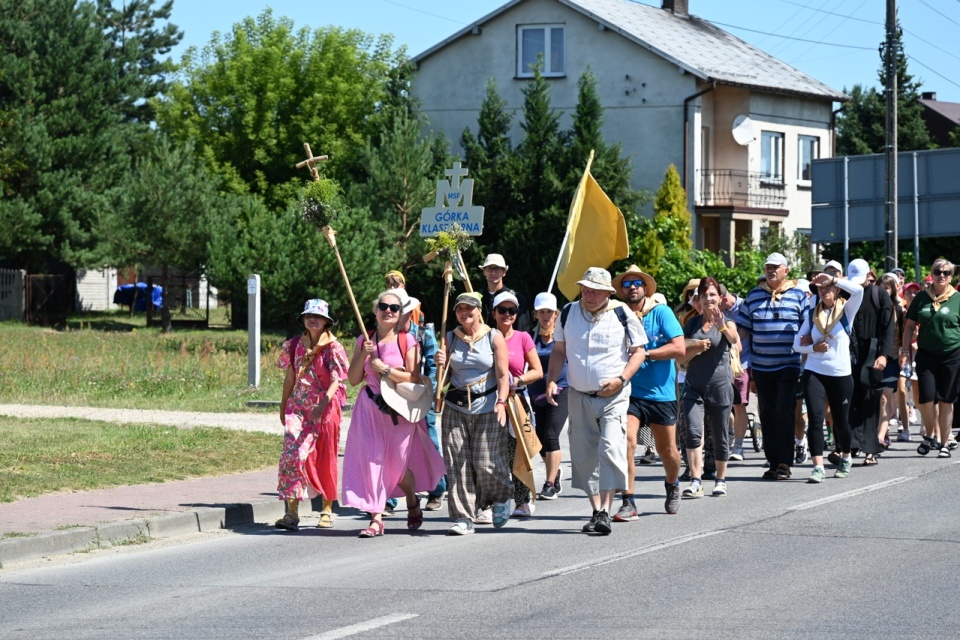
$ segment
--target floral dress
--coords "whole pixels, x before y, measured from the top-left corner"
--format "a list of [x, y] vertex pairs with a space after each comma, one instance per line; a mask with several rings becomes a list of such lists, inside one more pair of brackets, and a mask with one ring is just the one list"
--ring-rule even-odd
[[[348, 362], [345, 350], [334, 338], [314, 360], [303, 376], [297, 379], [286, 406], [284, 445], [278, 472], [278, 494], [281, 499], [299, 499], [312, 498], [321, 493], [327, 500], [336, 500], [338, 493], [338, 457], [342, 408], [345, 403]], [[298, 372], [306, 352], [301, 337], [297, 336], [284, 343], [276, 366], [284, 370], [292, 366]], [[338, 389], [332, 402], [328, 403], [319, 421], [308, 420], [309, 414], [332, 384], [334, 372], [339, 378]]]

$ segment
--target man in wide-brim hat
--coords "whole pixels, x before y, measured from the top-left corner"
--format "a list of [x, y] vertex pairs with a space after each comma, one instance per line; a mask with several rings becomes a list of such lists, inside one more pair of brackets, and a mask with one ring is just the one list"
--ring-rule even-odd
[[650, 341], [646, 346], [646, 360], [631, 378], [631, 392], [627, 413], [627, 485], [622, 492], [622, 505], [613, 517], [614, 521], [623, 522], [637, 520], [639, 516], [634, 500], [635, 478], [635, 454], [640, 426], [647, 426], [652, 433], [664, 466], [666, 499], [664, 508], [668, 514], [676, 513], [680, 504], [679, 474], [680, 468], [680, 456], [676, 444], [677, 399], [676, 390], [676, 370], [674, 359], [683, 355], [685, 351], [683, 330], [674, 313], [666, 305], [658, 304], [652, 297], [656, 291], [656, 280], [635, 264], [613, 279], [613, 285], [618, 295], [640, 320]]

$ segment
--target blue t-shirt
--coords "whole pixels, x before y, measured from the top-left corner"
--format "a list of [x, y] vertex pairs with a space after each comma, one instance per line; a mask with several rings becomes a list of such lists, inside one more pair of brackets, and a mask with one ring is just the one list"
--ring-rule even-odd
[[[674, 360], [653, 360], [648, 357], [631, 379], [631, 397], [660, 402], [676, 401], [676, 368]], [[650, 342], [645, 346], [649, 351], [669, 343], [672, 339], [683, 335], [683, 329], [673, 312], [667, 305], [660, 304], [653, 308], [641, 321]]]
[[[539, 357], [544, 375], [541, 379], [528, 385], [528, 392], [532, 398], [546, 393], [547, 375], [550, 357], [557, 341], [552, 341], [548, 344], [543, 344], [541, 336], [537, 333], [533, 338], [538, 357]], [[558, 377], [557, 382], [558, 389], [562, 389], [569, 386], [567, 379], [567, 366], [565, 362], [562, 369]]]

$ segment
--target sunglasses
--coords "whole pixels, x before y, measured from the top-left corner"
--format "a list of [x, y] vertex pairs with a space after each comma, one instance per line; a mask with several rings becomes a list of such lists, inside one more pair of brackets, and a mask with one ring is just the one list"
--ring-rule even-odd
[[494, 309], [501, 314], [508, 315], [516, 315], [518, 310], [517, 307], [512, 307], [498, 306]]
[[400, 311], [402, 305], [396, 304], [390, 304], [379, 302], [377, 308], [381, 311], [386, 311], [389, 309], [391, 312], [396, 313]]
[[635, 280], [624, 280], [622, 283], [622, 287], [626, 289], [626, 288], [637, 287], [644, 287], [644, 282], [640, 278]]
[[932, 274], [936, 276], [952, 276], [953, 272], [950, 270], [944, 270], [936, 269], [932, 271]]
[[303, 314], [303, 318], [306, 319], [324, 319], [324, 317], [320, 315], [316, 314], [311, 314], [307, 313], [309, 314]]

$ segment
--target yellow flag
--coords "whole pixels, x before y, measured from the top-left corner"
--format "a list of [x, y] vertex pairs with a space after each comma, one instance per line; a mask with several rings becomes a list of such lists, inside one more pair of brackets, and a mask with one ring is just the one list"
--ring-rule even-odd
[[629, 249], [625, 219], [619, 209], [608, 197], [590, 173], [593, 156], [592, 151], [587, 166], [572, 201], [567, 223], [567, 242], [562, 251], [557, 280], [558, 288], [568, 300], [572, 300], [580, 293], [577, 283], [589, 267], [609, 268], [612, 263], [629, 256]]

